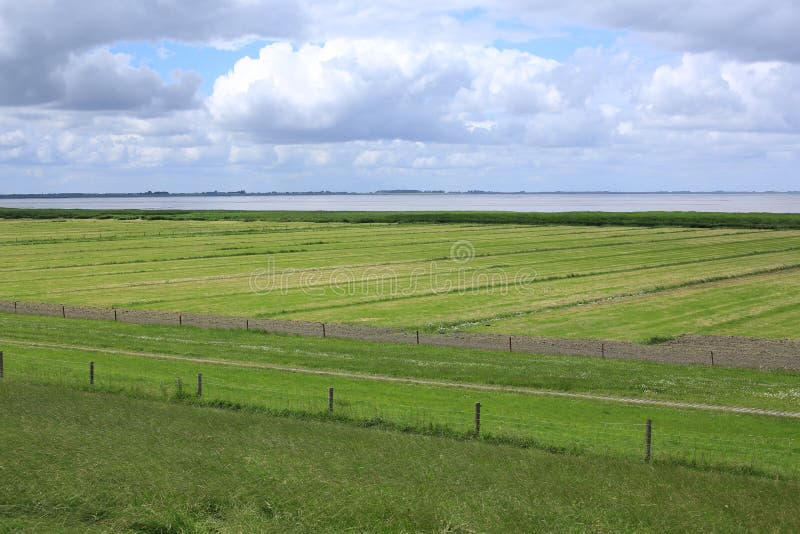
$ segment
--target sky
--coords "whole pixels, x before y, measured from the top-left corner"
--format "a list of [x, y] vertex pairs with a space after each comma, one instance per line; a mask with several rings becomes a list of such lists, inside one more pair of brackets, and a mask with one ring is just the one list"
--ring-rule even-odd
[[88, 2], [84, 0], [0, 0], [0, 193], [199, 191], [370, 191], [390, 189], [528, 191], [737, 191], [800, 190], [800, 3], [795, 0], [626, 0], [428, 1], [189, 0], [132, 0], [124, 2]]

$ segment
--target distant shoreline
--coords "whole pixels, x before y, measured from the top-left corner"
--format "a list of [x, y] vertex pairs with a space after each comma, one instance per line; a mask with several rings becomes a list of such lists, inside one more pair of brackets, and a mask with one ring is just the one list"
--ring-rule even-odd
[[800, 191], [544, 191], [540, 192], [518, 191], [514, 192], [492, 191], [434, 191], [412, 190], [382, 190], [373, 192], [345, 192], [323, 191], [291, 192], [246, 192], [242, 191], [228, 192], [202, 192], [180, 193], [158, 192], [120, 193], [34, 193], [0, 194], [0, 199], [50, 199], [111, 198], [157, 198], [180, 197], [247, 197], [270, 196], [339, 196], [343, 195], [354, 196], [389, 195], [541, 195], [733, 195], [800, 194]]
[[0, 206], [7, 208], [30, 209], [139, 210], [156, 211], [244, 211], [391, 212], [460, 212], [670, 212], [674, 211], [701, 212], [800, 213], [800, 193], [765, 193], [731, 192], [707, 193], [696, 192], [608, 193], [504, 193], [403, 193], [377, 192], [342, 194], [246, 194], [228, 195], [219, 193], [199, 195], [191, 194], [74, 194], [0, 197]]

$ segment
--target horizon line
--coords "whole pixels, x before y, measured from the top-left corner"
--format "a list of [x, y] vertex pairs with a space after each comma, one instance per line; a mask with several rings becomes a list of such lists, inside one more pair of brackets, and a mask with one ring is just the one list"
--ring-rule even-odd
[[194, 196], [203, 197], [213, 196], [218, 197], [263, 196], [323, 196], [346, 195], [360, 196], [379, 195], [515, 195], [554, 195], [593, 194], [622, 195], [626, 194], [645, 195], [684, 194], [688, 195], [711, 194], [799, 194], [800, 191], [792, 190], [781, 191], [771, 190], [756, 191], [730, 190], [695, 191], [686, 190], [634, 191], [619, 191], [597, 190], [575, 191], [502, 191], [480, 190], [455, 191], [435, 190], [380, 190], [369, 192], [335, 191], [326, 190], [312, 191], [295, 191], [247, 192], [243, 190], [235, 191], [176, 192], [158, 191], [132, 192], [70, 192], [48, 193], [16, 193], [0, 194], [0, 199], [63, 198], [102, 197], [106, 198], [143, 197], [166, 197], [175, 196], [190, 197]]

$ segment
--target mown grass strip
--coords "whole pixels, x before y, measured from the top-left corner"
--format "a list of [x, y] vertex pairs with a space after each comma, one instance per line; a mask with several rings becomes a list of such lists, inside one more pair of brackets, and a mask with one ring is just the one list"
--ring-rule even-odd
[[631, 292], [620, 293], [614, 295], [574, 301], [535, 309], [515, 311], [471, 320], [467, 323], [461, 322], [431, 324], [427, 328], [432, 331], [445, 331], [459, 328], [468, 325], [498, 321], [507, 318], [518, 317], [535, 313], [559, 310], [614, 300], [622, 300], [640, 296], [656, 294], [673, 290], [698, 286], [731, 280], [744, 279], [760, 275], [795, 271], [800, 269], [800, 263], [753, 270], [741, 273], [714, 276], [684, 281], [674, 284], [660, 285]]

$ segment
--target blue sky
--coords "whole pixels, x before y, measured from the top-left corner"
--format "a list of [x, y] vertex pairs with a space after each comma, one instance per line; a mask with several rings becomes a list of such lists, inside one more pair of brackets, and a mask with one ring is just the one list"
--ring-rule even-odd
[[69, 0], [56, 3], [35, 0], [0, 9], [0, 193], [233, 190], [264, 191], [418, 189], [565, 190], [797, 190], [800, 158], [800, 46], [793, 36], [800, 21], [800, 6], [789, 0], [732, 0], [723, 6], [711, 1], [631, 2], [560, 0], [469, 2], [434, 0], [419, 4], [389, 0], [379, 4], [349, 0], [318, 3], [260, 0], [227, 6], [208, 0], [162, 3], [152, 0], [92, 5]]
[[259, 39], [235, 49], [225, 50], [206, 45], [188, 44], [172, 41], [148, 42], [123, 42], [115, 43], [109, 47], [112, 53], [122, 53], [132, 56], [134, 66], [151, 68], [158, 73], [166, 83], [173, 79], [172, 73], [176, 70], [189, 70], [199, 74], [203, 80], [198, 89], [199, 94], [204, 97], [210, 96], [216, 79], [229, 71], [236, 61], [246, 56], [257, 57], [261, 48], [270, 42]]
[[[196, 71], [204, 79], [198, 90], [202, 96], [211, 96], [214, 80], [227, 73], [238, 60], [245, 56], [258, 57], [261, 48], [272, 43], [268, 40], [254, 39], [234, 49], [221, 49], [206, 45], [188, 44], [172, 41], [146, 42], [118, 42], [108, 47], [112, 53], [120, 53], [132, 56], [134, 65], [138, 67], [146, 66], [156, 71], [164, 81], [172, 81], [172, 73], [175, 69]], [[618, 40], [625, 38], [627, 31], [598, 28], [578, 27], [563, 27], [549, 35], [522, 42], [509, 41], [502, 39], [495, 40], [489, 45], [500, 50], [517, 49], [542, 57], [566, 62], [579, 48], [612, 48]], [[487, 14], [484, 8], [474, 8], [466, 11], [452, 13], [456, 19], [466, 21], [479, 19]], [[498, 27], [526, 28], [521, 23], [510, 21], [498, 21]]]

